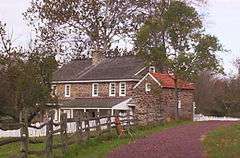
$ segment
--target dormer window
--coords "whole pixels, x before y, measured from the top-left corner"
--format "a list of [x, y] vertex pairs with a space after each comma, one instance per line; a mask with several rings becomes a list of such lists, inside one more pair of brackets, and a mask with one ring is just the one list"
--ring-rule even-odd
[[93, 83], [92, 86], [92, 94], [93, 98], [94, 96], [98, 96], [98, 94], [99, 84], [97, 83]]
[[71, 85], [65, 85], [65, 97], [70, 97], [71, 95]]
[[155, 73], [156, 71], [154, 66], [150, 66], [149, 69], [150, 74], [151, 73]]
[[146, 83], [145, 86], [145, 90], [146, 92], [150, 92], [151, 90], [151, 83]]
[[110, 83], [109, 86], [109, 96], [115, 96], [116, 92], [116, 83]]

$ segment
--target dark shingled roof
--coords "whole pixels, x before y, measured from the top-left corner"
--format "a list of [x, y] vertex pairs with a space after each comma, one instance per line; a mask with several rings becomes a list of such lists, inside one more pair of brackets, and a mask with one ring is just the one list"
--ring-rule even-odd
[[127, 56], [123, 57], [115, 57], [117, 58], [106, 59], [102, 62], [100, 64], [94, 65], [91, 64], [91, 59], [81, 60], [75, 60], [65, 65], [54, 73], [53, 77], [53, 81], [77, 81], [98, 80], [107, 80], [128, 79], [138, 79], [142, 77], [142, 75], [141, 74], [136, 76], [135, 74], [144, 67], [144, 61], [134, 56]]
[[59, 103], [61, 106], [62, 107], [71, 107], [92, 108], [111, 108], [116, 105], [128, 99], [129, 98], [78, 98], [80, 99], [75, 99], [63, 100], [59, 101]]

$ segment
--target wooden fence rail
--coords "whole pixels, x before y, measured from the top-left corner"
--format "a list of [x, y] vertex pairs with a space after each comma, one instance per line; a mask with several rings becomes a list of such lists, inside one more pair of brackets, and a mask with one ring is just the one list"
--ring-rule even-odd
[[[92, 136], [98, 136], [104, 133], [112, 131], [113, 127], [116, 127], [117, 132], [120, 136], [124, 132], [124, 128], [130, 128], [130, 126], [134, 125], [136, 121], [133, 116], [128, 113], [126, 116], [113, 115], [101, 116], [98, 112], [95, 118], [90, 118], [86, 111], [83, 115], [78, 113], [77, 117], [71, 118], [67, 118], [67, 114], [62, 113], [60, 117], [60, 122], [54, 122], [54, 114], [49, 112], [49, 117], [48, 121], [39, 126], [34, 126], [29, 124], [24, 117], [24, 113], [21, 113], [21, 122], [15, 125], [21, 127], [21, 137], [17, 138], [12, 138], [4, 139], [0, 141], [0, 146], [1, 146], [13, 143], [20, 142], [21, 146], [21, 150], [20, 158], [28, 158], [28, 155], [32, 154], [35, 155], [44, 154], [46, 158], [53, 158], [53, 150], [57, 148], [61, 148], [62, 154], [63, 156], [67, 152], [68, 146], [74, 143], [80, 143], [87, 140]], [[46, 130], [45, 141], [35, 139], [29, 139], [28, 128], [29, 127], [37, 129], [41, 129], [45, 127], [46, 125]], [[45, 143], [45, 149], [41, 151], [29, 151], [29, 144]], [[75, 131], [69, 131], [68, 127], [68, 123], [74, 123]], [[58, 137], [61, 142], [57, 144], [54, 144], [54, 136]]]

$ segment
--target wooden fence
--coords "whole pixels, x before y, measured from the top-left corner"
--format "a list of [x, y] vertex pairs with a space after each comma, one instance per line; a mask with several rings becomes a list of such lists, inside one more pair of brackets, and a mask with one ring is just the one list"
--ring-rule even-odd
[[[21, 137], [4, 139], [0, 141], [0, 146], [1, 146], [13, 143], [20, 142], [21, 146], [20, 147], [20, 158], [27, 158], [31, 154], [35, 155], [44, 154], [46, 158], [53, 158], [53, 150], [61, 147], [62, 155], [64, 155], [67, 151], [69, 145], [76, 143], [81, 143], [85, 141], [91, 137], [103, 135], [101, 134], [112, 131], [114, 127], [119, 135], [124, 135], [124, 130], [135, 124], [135, 120], [133, 116], [128, 113], [126, 116], [112, 115], [104, 116], [100, 116], [99, 113], [94, 118], [90, 118], [87, 112], [82, 115], [80, 113], [77, 117], [69, 119], [67, 118], [67, 114], [63, 113], [62, 112], [60, 122], [54, 122], [54, 114], [49, 112], [49, 118], [47, 122], [39, 126], [33, 126], [28, 124], [26, 117], [25, 119], [23, 114], [20, 118], [20, 123], [17, 125], [20, 126], [20, 133]], [[28, 127], [39, 129], [46, 128], [46, 134], [43, 140], [34, 140], [29, 138]], [[29, 150], [29, 144], [45, 143], [45, 148], [41, 151], [33, 151]], [[75, 130], [68, 131], [68, 123], [74, 123]], [[54, 143], [54, 137], [58, 137], [58, 144]]]

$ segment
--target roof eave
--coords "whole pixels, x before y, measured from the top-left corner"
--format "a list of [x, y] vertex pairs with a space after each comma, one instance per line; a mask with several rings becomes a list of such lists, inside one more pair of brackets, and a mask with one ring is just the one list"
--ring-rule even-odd
[[52, 84], [56, 84], [67, 83], [94, 83], [99, 82], [97, 83], [104, 82], [127, 82], [132, 81], [137, 82], [140, 80], [138, 79], [111, 79], [107, 80], [86, 80], [72, 81], [71, 80], [67, 81], [52, 81]]

